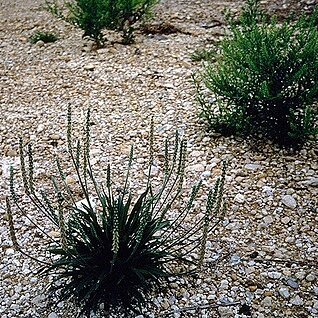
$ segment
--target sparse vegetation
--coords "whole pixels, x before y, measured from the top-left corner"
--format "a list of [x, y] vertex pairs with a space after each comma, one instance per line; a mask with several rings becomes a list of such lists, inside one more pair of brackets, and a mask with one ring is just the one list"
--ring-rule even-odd
[[197, 49], [192, 53], [191, 58], [192, 61], [210, 61], [210, 62], [215, 60], [215, 58], [216, 54], [217, 54], [215, 49]]
[[45, 43], [52, 43], [57, 41], [58, 40], [58, 36], [51, 32], [44, 32], [38, 31], [40, 32], [35, 32], [30, 38], [30, 42], [33, 44], [38, 43], [36, 42], [42, 41]]

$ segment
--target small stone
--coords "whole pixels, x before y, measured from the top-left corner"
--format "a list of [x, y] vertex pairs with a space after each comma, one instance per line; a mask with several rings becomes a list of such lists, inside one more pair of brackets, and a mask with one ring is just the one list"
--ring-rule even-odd
[[265, 224], [268, 225], [269, 225], [274, 222], [274, 220], [272, 216], [270, 215], [268, 215], [263, 218]]
[[67, 185], [72, 185], [76, 183], [76, 180], [71, 176], [66, 176], [65, 181]]
[[236, 273], [232, 273], [231, 276], [232, 280], [235, 281], [239, 278], [238, 277]]
[[228, 318], [233, 317], [233, 309], [230, 307], [220, 307], [218, 308], [219, 316], [222, 318]]
[[84, 70], [93, 71], [95, 69], [95, 65], [91, 63], [87, 63], [89, 64], [84, 65]]
[[240, 169], [239, 168], [236, 172], [236, 177], [247, 177], [248, 175], [244, 170]]
[[38, 47], [43, 47], [45, 45], [44, 41], [40, 40], [38, 41], [37, 41], [35, 45]]
[[209, 171], [205, 171], [202, 173], [202, 177], [207, 178], [211, 176], [211, 172]]
[[262, 166], [260, 164], [256, 164], [250, 163], [245, 165], [245, 169], [252, 170], [256, 170], [261, 168]]
[[281, 220], [282, 223], [286, 225], [287, 224], [291, 221], [290, 217], [286, 216], [287, 217], [283, 217]]
[[190, 167], [189, 166], [189, 171], [199, 172], [203, 172], [205, 169], [204, 165], [200, 164], [196, 164], [194, 165]]
[[267, 297], [273, 296], [273, 292], [272, 291], [268, 291], [268, 290], [264, 292], [264, 296]]
[[161, 85], [160, 86], [164, 88], [171, 89], [175, 89], [176, 88], [174, 84], [172, 83], [166, 82], [168, 83], [165, 83]]
[[255, 285], [250, 286], [248, 287], [251, 292], [255, 292], [256, 291], [258, 287]]
[[272, 298], [268, 296], [266, 296], [262, 301], [262, 303], [261, 301], [262, 306], [267, 307], [271, 307], [272, 303]]
[[51, 134], [50, 137], [50, 139], [54, 140], [58, 140], [62, 137], [58, 134]]
[[220, 289], [228, 289], [229, 285], [229, 282], [226, 280], [222, 280], [220, 284]]
[[316, 177], [311, 177], [307, 178], [307, 180], [303, 181], [303, 184], [308, 185], [306, 186], [318, 187], [318, 178]]
[[204, 153], [203, 151], [192, 151], [190, 154], [190, 156], [195, 157], [201, 157], [205, 154]]
[[59, 238], [60, 236], [60, 232], [58, 231], [51, 231], [50, 233], [49, 231], [49, 236], [50, 236], [54, 238]]
[[277, 279], [281, 278], [282, 274], [278, 272], [272, 271], [274, 272], [269, 272], [268, 274], [268, 278], [269, 277], [273, 279]]
[[288, 289], [286, 288], [280, 288], [279, 290], [279, 294], [284, 298], [286, 299], [290, 297], [290, 294]]
[[231, 265], [236, 265], [240, 263], [241, 263], [241, 259], [240, 256], [236, 255], [232, 255], [230, 261]]
[[10, 248], [9, 247], [6, 251], [6, 255], [8, 255], [9, 256], [14, 254], [15, 253], [14, 249]]
[[269, 196], [273, 196], [273, 191], [274, 191], [271, 187], [267, 186], [263, 186], [262, 189], [262, 190], [265, 194]]
[[302, 306], [304, 302], [302, 298], [301, 299], [299, 295], [297, 295], [291, 300], [291, 304], [295, 305], [296, 306]]
[[304, 271], [299, 271], [301, 272], [297, 272], [295, 275], [297, 279], [301, 280], [305, 279], [306, 275]]
[[244, 203], [245, 199], [245, 196], [243, 194], [239, 194], [239, 193], [235, 196], [234, 201], [240, 203]]
[[45, 303], [45, 296], [41, 294], [36, 296], [32, 299], [32, 301], [31, 302], [37, 306], [42, 307], [44, 307]]
[[295, 238], [293, 237], [286, 237], [285, 242], [288, 243], [293, 243], [295, 240]]
[[286, 284], [295, 289], [298, 289], [299, 287], [299, 285], [295, 280], [291, 279], [287, 279]]
[[164, 307], [162, 308], [166, 310], [169, 309], [170, 305], [169, 301], [165, 299], [161, 304], [161, 306]]
[[[153, 176], [157, 176], [159, 173], [159, 168], [157, 167], [158, 166], [152, 165], [150, 171], [150, 175]], [[147, 175], [149, 173], [148, 169], [147, 171]]]
[[39, 124], [37, 128], [37, 132], [40, 133], [44, 130], [45, 127], [44, 124]]
[[296, 208], [297, 204], [296, 200], [292, 197], [294, 196], [288, 195], [284, 195], [282, 198], [282, 203], [286, 206], [292, 209]]
[[309, 282], [313, 282], [316, 278], [316, 276], [314, 274], [310, 273], [306, 276], [306, 280]]
[[173, 289], [177, 289], [178, 288], [178, 284], [176, 283], [170, 283], [170, 287]]
[[6, 152], [6, 156], [10, 157], [14, 157], [18, 156], [18, 155], [17, 151], [11, 148], [9, 148]]
[[55, 312], [51, 312], [48, 316], [48, 318], [58, 318], [58, 316]]

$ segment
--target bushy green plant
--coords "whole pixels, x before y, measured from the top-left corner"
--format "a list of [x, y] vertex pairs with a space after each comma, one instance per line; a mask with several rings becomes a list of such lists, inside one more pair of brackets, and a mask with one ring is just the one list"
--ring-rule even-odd
[[[180, 139], [177, 133], [172, 149], [169, 140], [165, 141], [163, 178], [162, 185], [157, 190], [153, 188], [151, 175], [154, 161], [153, 142], [153, 123], [151, 126], [149, 148], [150, 155], [148, 176], [143, 193], [135, 200], [129, 186], [131, 169], [133, 161], [133, 148], [131, 149], [124, 186], [116, 189], [112, 181], [111, 166], [107, 165], [106, 184], [102, 186], [97, 182], [91, 167], [89, 150], [90, 146], [90, 112], [87, 116], [85, 140], [82, 146], [78, 141], [74, 147], [72, 136], [71, 112], [69, 108], [67, 141], [70, 158], [77, 175], [80, 191], [86, 200], [80, 206], [77, 202], [78, 198], [68, 184], [59, 158], [56, 157], [59, 179], [53, 178], [53, 182], [56, 202], [45, 192], [36, 190], [33, 174], [33, 161], [32, 148], [29, 144], [26, 157], [23, 144], [20, 139], [20, 152], [22, 179], [25, 191], [30, 201], [60, 232], [60, 240], [49, 237], [48, 251], [57, 258], [42, 265], [42, 273], [55, 276], [51, 288], [63, 300], [72, 299], [85, 315], [89, 316], [91, 311], [97, 311], [102, 303], [108, 312], [123, 310], [128, 315], [139, 310], [141, 305], [149, 298], [149, 293], [159, 288], [163, 280], [169, 277], [186, 273], [203, 264], [207, 236], [222, 219], [224, 213], [223, 196], [225, 169], [213, 188], [209, 191], [206, 210], [204, 216], [189, 223], [184, 221], [189, 217], [195, 199], [201, 187], [201, 181], [193, 187], [188, 199], [178, 202], [183, 193], [186, 152], [186, 141]], [[22, 214], [29, 217], [20, 203], [14, 187], [14, 174], [11, 168], [10, 186], [11, 190], [11, 199]], [[7, 199], [10, 233], [15, 247], [24, 253], [19, 245], [14, 229], [13, 215], [10, 203]], [[178, 213], [173, 216], [170, 211], [177, 208], [174, 203], [178, 203]], [[31, 217], [31, 222], [44, 234], [43, 230]]]
[[38, 43], [36, 42], [42, 41], [45, 43], [50, 43], [55, 42], [59, 39], [58, 38], [54, 33], [50, 32], [42, 32], [38, 31], [40, 32], [35, 32], [30, 38], [30, 42], [33, 44]]
[[99, 47], [103, 46], [105, 39], [103, 34], [103, 30], [113, 30], [122, 33], [123, 43], [128, 44], [133, 42], [135, 28], [140, 21], [150, 14], [153, 7], [159, 0], [75, 0], [70, 2], [67, 1], [61, 4], [56, 1], [48, 4], [49, 11], [54, 15], [78, 27], [84, 31], [83, 37], [88, 37], [94, 40]]
[[205, 85], [212, 96], [209, 102], [199, 88], [199, 101], [202, 107], [202, 116], [213, 130], [226, 134], [233, 134], [262, 136], [273, 140], [279, 144], [287, 146], [301, 146], [310, 136], [318, 133], [317, 121], [318, 117], [317, 107], [318, 89], [318, 31], [315, 25], [317, 12], [308, 18], [302, 17], [295, 23], [285, 22], [279, 25], [274, 18], [270, 19], [259, 9], [259, 0], [248, 0], [238, 22], [230, 18], [230, 28], [231, 34], [222, 41], [220, 54], [216, 57], [216, 63], [207, 65], [203, 75]]

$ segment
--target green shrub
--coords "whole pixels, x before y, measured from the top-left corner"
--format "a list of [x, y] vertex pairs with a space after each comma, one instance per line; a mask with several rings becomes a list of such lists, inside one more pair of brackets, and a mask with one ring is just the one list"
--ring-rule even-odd
[[318, 133], [317, 121], [318, 117], [317, 107], [318, 87], [318, 31], [315, 25], [317, 18], [317, 12], [308, 18], [302, 17], [295, 23], [285, 22], [279, 25], [274, 19], [269, 19], [259, 8], [259, 0], [248, 0], [238, 22], [230, 18], [230, 28], [231, 34], [222, 41], [221, 52], [216, 59], [216, 63], [207, 66], [203, 75], [205, 85], [212, 95], [209, 102], [200, 89], [198, 90], [200, 103], [202, 107], [202, 115], [212, 129], [225, 134], [254, 135], [269, 138], [281, 145], [288, 146], [301, 146], [310, 136]]
[[54, 33], [48, 32], [35, 32], [30, 38], [30, 42], [33, 44], [38, 43], [36, 42], [42, 41], [45, 43], [50, 43], [54, 42], [58, 40], [58, 38]]
[[[80, 190], [86, 201], [81, 206], [77, 202], [78, 198], [74, 193], [74, 188], [68, 185], [60, 160], [56, 157], [59, 178], [52, 178], [56, 200], [44, 191], [37, 191], [33, 176], [33, 160], [32, 149], [29, 144], [26, 157], [21, 139], [20, 142], [20, 154], [22, 178], [25, 192], [32, 204], [60, 231], [60, 240], [51, 238], [47, 245], [49, 253], [56, 256], [53, 261], [42, 264], [42, 274], [55, 276], [50, 289], [58, 294], [61, 300], [73, 300], [83, 313], [89, 316], [91, 311], [97, 311], [102, 303], [108, 312], [124, 311], [127, 315], [140, 310], [140, 306], [149, 298], [149, 293], [160, 288], [162, 281], [172, 276], [184, 274], [201, 266], [204, 258], [206, 241], [209, 234], [222, 219], [224, 213], [223, 196], [225, 169], [213, 188], [209, 191], [206, 210], [203, 217], [192, 220], [191, 225], [185, 221], [189, 216], [195, 199], [201, 187], [201, 181], [193, 187], [188, 200], [184, 199], [183, 189], [186, 151], [186, 141], [176, 136], [173, 148], [169, 141], [165, 142], [165, 155], [162, 186], [157, 190], [153, 188], [151, 175], [154, 160], [153, 145], [153, 123], [151, 126], [149, 148], [150, 155], [148, 179], [143, 192], [135, 201], [129, 185], [133, 157], [133, 147], [131, 150], [123, 188], [116, 188], [112, 181], [111, 168], [107, 165], [106, 184], [101, 186], [96, 180], [91, 167], [89, 154], [90, 136], [89, 130], [90, 116], [88, 111], [85, 138], [83, 146], [78, 142], [73, 147], [71, 111], [69, 109], [67, 141], [70, 159], [76, 172]], [[11, 168], [10, 188], [12, 200], [22, 214], [28, 217], [28, 213], [22, 206], [14, 188], [14, 174]], [[7, 200], [10, 233], [14, 246], [25, 254], [19, 245], [15, 232], [10, 201]], [[43, 229], [31, 218], [32, 224], [44, 233]], [[172, 210], [179, 213], [172, 216]]]
[[153, 7], [157, 2], [159, 0], [74, 0], [74, 1], [61, 4], [56, 1], [48, 4], [48, 9], [52, 14], [81, 29], [84, 31], [83, 37], [88, 37], [94, 40], [99, 48], [103, 46], [105, 39], [102, 31], [106, 29], [109, 30], [113, 30], [122, 33], [123, 41], [124, 44], [128, 44], [133, 42], [135, 28], [140, 21], [150, 14]]

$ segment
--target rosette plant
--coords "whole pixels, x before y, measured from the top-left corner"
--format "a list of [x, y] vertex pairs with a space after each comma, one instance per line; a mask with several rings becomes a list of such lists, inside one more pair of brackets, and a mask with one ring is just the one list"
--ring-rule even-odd
[[[41, 263], [40, 273], [51, 277], [50, 290], [61, 300], [71, 300], [78, 306], [79, 313], [87, 316], [103, 307], [106, 312], [124, 312], [126, 317], [141, 311], [144, 303], [149, 300], [152, 292], [159, 290], [161, 285], [167, 278], [188, 273], [199, 268], [204, 260], [206, 240], [209, 234], [222, 219], [224, 212], [223, 195], [225, 168], [208, 195], [204, 216], [189, 222], [194, 201], [201, 187], [201, 182], [193, 186], [187, 201], [182, 204], [175, 205], [183, 193], [186, 153], [186, 141], [181, 139], [177, 133], [172, 148], [168, 139], [165, 143], [164, 154], [163, 180], [158, 190], [153, 187], [151, 173], [154, 161], [153, 142], [153, 122], [151, 125], [149, 143], [149, 172], [143, 193], [136, 198], [129, 186], [134, 153], [131, 147], [127, 170], [123, 187], [117, 189], [113, 182], [111, 165], [107, 165], [105, 185], [100, 184], [96, 179], [91, 165], [90, 154], [90, 110], [87, 114], [83, 146], [79, 141], [73, 144], [71, 108], [69, 110], [67, 140], [69, 156], [77, 176], [79, 190], [75, 192], [67, 182], [60, 158], [56, 157], [58, 177], [52, 178], [55, 201], [47, 192], [36, 190], [33, 174], [34, 167], [32, 149], [30, 145], [25, 156], [23, 141], [20, 141], [21, 173], [25, 191], [32, 205], [59, 230], [60, 238], [50, 237], [46, 249], [53, 258]], [[11, 198], [7, 200], [10, 234], [15, 247], [26, 255], [18, 241], [13, 221], [14, 215], [11, 202], [15, 203], [16, 209], [28, 218], [28, 214], [23, 208], [14, 186], [14, 172], [11, 168]], [[30, 220], [38, 229], [49, 236], [35, 220]], [[83, 196], [82, 202], [78, 204], [78, 192]], [[176, 213], [171, 213], [174, 208]]]

